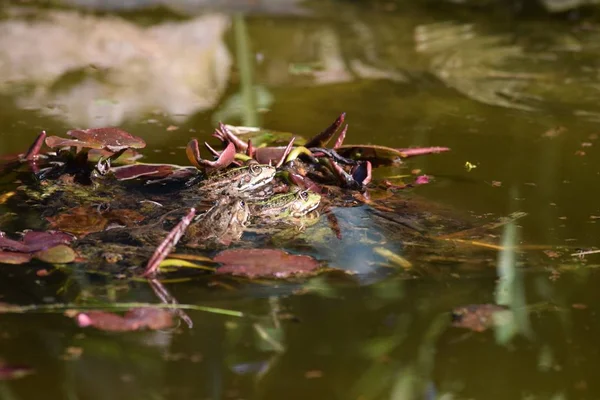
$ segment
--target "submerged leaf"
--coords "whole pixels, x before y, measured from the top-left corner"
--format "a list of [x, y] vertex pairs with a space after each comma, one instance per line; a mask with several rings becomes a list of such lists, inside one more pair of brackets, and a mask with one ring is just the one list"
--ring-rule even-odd
[[495, 313], [507, 310], [507, 307], [494, 304], [474, 304], [455, 308], [452, 312], [452, 326], [464, 328], [477, 332], [482, 332], [494, 325], [494, 320], [493, 316]]
[[214, 257], [214, 261], [223, 264], [224, 264], [216, 270], [217, 274], [224, 274], [240, 276], [244, 276], [251, 279], [261, 277], [278, 278], [282, 279], [289, 278], [293, 276], [304, 276], [316, 273], [319, 266], [319, 262], [310, 256], [302, 255], [292, 255], [281, 250], [269, 249], [236, 249], [222, 251]]
[[149, 329], [153, 330], [171, 327], [173, 323], [172, 315], [169, 311], [164, 309], [144, 307], [145, 308], [135, 308], [129, 311], [123, 316], [116, 314], [103, 311], [92, 311], [77, 314], [77, 322], [80, 327], [87, 327], [91, 326], [101, 330], [118, 332], [129, 331], [133, 331], [143, 329]]
[[123, 225], [132, 226], [137, 224], [146, 218], [141, 214], [136, 211], [127, 209], [117, 209], [106, 212], [102, 215], [109, 221], [113, 222], [117, 222]]
[[93, 208], [85, 207], [78, 207], [69, 210], [66, 212], [53, 217], [48, 217], [46, 218], [50, 223], [53, 228], [80, 236], [84, 236], [94, 232], [99, 232], [103, 230], [108, 222], [108, 220]]

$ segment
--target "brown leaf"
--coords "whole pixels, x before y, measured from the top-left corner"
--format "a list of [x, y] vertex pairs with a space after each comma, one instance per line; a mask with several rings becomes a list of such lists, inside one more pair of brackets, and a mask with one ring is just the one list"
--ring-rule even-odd
[[111, 222], [116, 222], [122, 225], [131, 226], [135, 225], [144, 220], [145, 217], [139, 213], [133, 210], [123, 209], [115, 209], [117, 210], [112, 210], [103, 214], [106, 219]]
[[452, 326], [464, 328], [478, 332], [482, 332], [493, 326], [493, 314], [502, 311], [507, 310], [507, 307], [491, 304], [474, 304], [455, 308], [452, 312]]
[[87, 207], [78, 207], [69, 210], [66, 212], [53, 217], [48, 217], [46, 218], [50, 223], [52, 227], [62, 231], [71, 233], [80, 236], [84, 236], [90, 233], [103, 231], [108, 221], [95, 209]]
[[251, 279], [259, 277], [264, 277], [284, 279], [294, 276], [304, 276], [316, 273], [320, 263], [313, 258], [305, 255], [292, 255], [280, 250], [270, 249], [236, 249], [234, 250], [225, 250], [215, 256], [213, 260], [224, 265], [217, 269], [217, 274], [226, 274], [247, 277]]
[[100, 330], [117, 332], [128, 331], [133, 331], [143, 329], [151, 329], [153, 330], [167, 328], [173, 325], [172, 315], [166, 310], [157, 308], [136, 308], [129, 311], [123, 316], [116, 314], [103, 311], [92, 311], [77, 314], [77, 322], [80, 327], [87, 327], [92, 326]]

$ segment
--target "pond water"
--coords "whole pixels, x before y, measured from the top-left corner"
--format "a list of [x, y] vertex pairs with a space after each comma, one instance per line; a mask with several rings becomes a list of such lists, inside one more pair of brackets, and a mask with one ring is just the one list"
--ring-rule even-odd
[[[0, 156], [24, 152], [42, 129], [60, 135], [72, 128], [119, 126], [147, 141], [143, 161], [188, 165], [184, 148], [192, 136], [206, 141], [219, 121], [296, 133], [308, 138], [325, 128], [343, 111], [349, 126], [346, 142], [397, 147], [448, 146], [452, 152], [411, 158], [402, 166], [375, 169], [375, 181], [417, 170], [434, 178], [429, 184], [397, 192], [386, 205], [410, 204], [403, 210], [428, 229], [437, 230], [434, 215], [446, 222], [442, 235], [503, 221], [485, 233], [485, 243], [436, 241], [413, 246], [396, 224], [376, 217], [369, 206], [332, 209], [340, 224], [339, 238], [315, 236], [279, 245], [288, 250], [304, 253], [355, 274], [350, 276], [327, 275], [291, 282], [233, 280], [220, 284], [205, 277], [163, 283], [178, 303], [238, 311], [242, 317], [188, 309], [194, 327], [181, 323], [176, 329], [114, 333], [79, 326], [61, 312], [3, 313], [0, 323], [0, 396], [4, 399], [373, 399], [599, 399], [595, 366], [600, 360], [598, 309], [600, 254], [594, 254], [599, 242], [600, 142], [600, 26], [595, 8], [553, 14], [532, 4], [516, 9], [520, 2], [354, 1], [192, 2], [171, 2], [65, 2], [53, 9], [31, 2], [7, 3], [0, 16]], [[0, 301], [19, 305], [87, 302], [160, 302], [147, 282], [120, 280], [64, 266], [44, 277], [41, 265], [0, 265]], [[480, 304], [498, 305], [491, 324], [480, 331], [461, 327], [457, 308]], [[6, 217], [11, 210], [0, 204], [0, 226], [11, 235], [36, 221], [21, 207], [16, 218]], [[35, 372], [19, 379], [2, 381], [5, 369], [25, 365]], [[403, 254], [409, 270], [380, 255]], [[322, 218], [313, 232], [328, 231], [326, 218]], [[15, 186], [2, 177], [0, 195]], [[514, 220], [501, 220], [517, 211], [527, 215]]]

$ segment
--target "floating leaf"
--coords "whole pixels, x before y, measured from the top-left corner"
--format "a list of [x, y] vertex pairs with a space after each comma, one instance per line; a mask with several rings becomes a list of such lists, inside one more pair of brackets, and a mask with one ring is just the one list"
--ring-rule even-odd
[[99, 149], [103, 149], [108, 150], [114, 153], [131, 148], [136, 149], [145, 147], [146, 143], [140, 138], [132, 135], [125, 131], [118, 128], [96, 128], [81, 130], [72, 130], [67, 132], [67, 135], [71, 136], [76, 139], [71, 139], [54, 136], [47, 137], [45, 140], [46, 145], [52, 148], [71, 146], [82, 148]]
[[38, 231], [27, 231], [24, 235], [22, 240], [24, 244], [28, 246], [30, 252], [41, 250], [54, 246], [58, 244], [67, 244], [73, 241], [75, 239], [70, 235], [64, 232], [50, 231], [46, 231], [42, 232]]
[[133, 331], [143, 329], [149, 329], [154, 330], [167, 328], [173, 325], [172, 315], [168, 310], [156, 308], [142, 307], [144, 308], [135, 308], [129, 311], [123, 316], [116, 314], [103, 311], [92, 311], [76, 314], [77, 322], [80, 327], [94, 327], [101, 330], [118, 332], [129, 331]]
[[74, 261], [77, 257], [77, 253], [70, 247], [66, 245], [62, 244], [57, 246], [44, 250], [35, 253], [34, 256], [35, 257], [42, 261], [53, 264], [59, 264], [70, 263]]
[[24, 253], [32, 253], [62, 244], [70, 243], [74, 238], [66, 233], [50, 231], [45, 232], [27, 231], [21, 241], [10, 239], [4, 236], [2, 232], [0, 232], [0, 249], [9, 250]]
[[129, 133], [121, 129], [112, 127], [106, 128], [96, 128], [81, 130], [72, 130], [67, 132], [67, 135], [71, 136], [82, 142], [85, 142], [90, 147], [99, 149], [104, 148], [116, 152], [129, 148], [137, 149], [146, 147], [146, 144], [144, 140]]
[[236, 249], [234, 250], [226, 250], [216, 255], [213, 260], [224, 265], [217, 269], [217, 273], [247, 277], [251, 279], [261, 277], [278, 278], [283, 279], [295, 276], [304, 276], [316, 273], [320, 263], [313, 258], [305, 255], [292, 255], [281, 250], [269, 249]]
[[0, 263], [17, 265], [26, 263], [30, 261], [32, 257], [30, 254], [17, 252], [4, 251], [0, 250]]

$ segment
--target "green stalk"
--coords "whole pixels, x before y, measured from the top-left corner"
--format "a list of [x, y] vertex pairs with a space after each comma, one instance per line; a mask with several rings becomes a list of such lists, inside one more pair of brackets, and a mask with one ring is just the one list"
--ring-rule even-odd
[[252, 70], [253, 59], [246, 25], [244, 17], [240, 14], [236, 14], [233, 19], [238, 70], [240, 74], [240, 88], [244, 105], [243, 110], [243, 125], [248, 126], [258, 126], [258, 120], [255, 94], [253, 84], [253, 68]]

